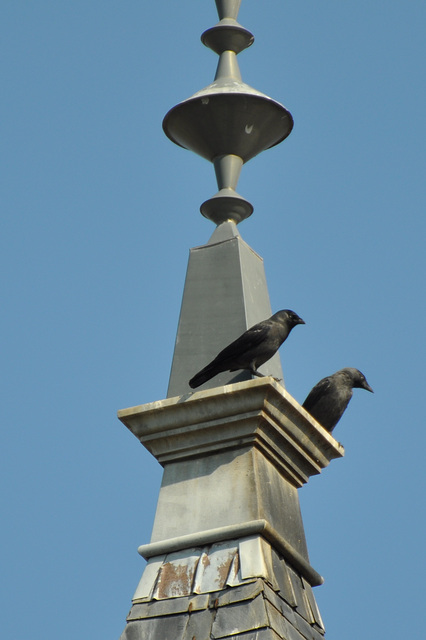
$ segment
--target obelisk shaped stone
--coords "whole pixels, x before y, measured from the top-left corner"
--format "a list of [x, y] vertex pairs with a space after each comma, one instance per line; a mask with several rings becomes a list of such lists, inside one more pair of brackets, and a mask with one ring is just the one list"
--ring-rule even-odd
[[[228, 221], [218, 226], [207, 244], [190, 250], [189, 260], [167, 397], [182, 395], [191, 391], [188, 382], [190, 378], [213, 359], [221, 350], [238, 337], [248, 328], [272, 315], [262, 258], [243, 241], [234, 222]], [[203, 385], [204, 389], [252, 378], [248, 371], [222, 372]], [[260, 368], [261, 373], [282, 379], [283, 375], [279, 355], [277, 354]]]

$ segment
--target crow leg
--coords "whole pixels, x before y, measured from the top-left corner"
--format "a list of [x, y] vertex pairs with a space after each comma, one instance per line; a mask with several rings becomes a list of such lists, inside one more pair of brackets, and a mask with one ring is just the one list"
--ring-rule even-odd
[[[250, 369], [251, 374], [258, 377], [268, 377], [258, 371], [258, 370], [253, 367], [251, 368]], [[278, 383], [279, 383], [283, 382], [282, 378], [279, 378], [272, 376], [274, 380]]]
[[258, 371], [253, 367], [251, 369], [250, 367], [250, 372], [254, 375], [258, 377], [266, 377], [266, 376]]

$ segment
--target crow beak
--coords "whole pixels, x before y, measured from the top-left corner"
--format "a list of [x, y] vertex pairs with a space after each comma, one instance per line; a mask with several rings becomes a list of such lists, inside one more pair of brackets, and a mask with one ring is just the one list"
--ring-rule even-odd
[[306, 324], [304, 320], [299, 317], [298, 320], [298, 322], [296, 323], [301, 324]]
[[368, 391], [372, 393], [374, 393], [374, 392], [371, 386], [365, 381], [365, 383], [364, 383], [362, 388], [363, 388]]

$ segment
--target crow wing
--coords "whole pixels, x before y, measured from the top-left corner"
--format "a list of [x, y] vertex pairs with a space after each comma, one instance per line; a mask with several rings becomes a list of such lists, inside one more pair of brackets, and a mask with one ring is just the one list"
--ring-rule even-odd
[[239, 360], [244, 357], [244, 354], [251, 351], [263, 343], [267, 338], [271, 329], [269, 323], [263, 322], [252, 327], [245, 332], [237, 339], [222, 350], [210, 364], [224, 364], [230, 361], [231, 367], [234, 362]]
[[324, 396], [331, 389], [332, 383], [329, 377], [326, 377], [316, 384], [310, 392], [302, 405], [309, 413], [315, 406]]

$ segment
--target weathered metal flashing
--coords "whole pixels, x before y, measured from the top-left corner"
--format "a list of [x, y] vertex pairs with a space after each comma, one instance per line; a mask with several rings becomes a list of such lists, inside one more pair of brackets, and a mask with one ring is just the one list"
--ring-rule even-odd
[[221, 541], [236, 539], [241, 541], [244, 537], [260, 534], [277, 548], [291, 565], [295, 567], [306, 580], [313, 586], [321, 585], [324, 580], [322, 576], [312, 568], [302, 555], [265, 520], [260, 519], [235, 525], [213, 529], [144, 545], [138, 546], [138, 553], [147, 559], [189, 548]]
[[[296, 629], [304, 629], [304, 636], [310, 639], [311, 630], [324, 634], [323, 625], [310, 584], [272, 547], [258, 536], [242, 540], [212, 545], [207, 547], [178, 552], [164, 556], [161, 562], [153, 558], [149, 561], [143, 578], [135, 593], [128, 621], [192, 614], [210, 609], [228, 608], [226, 612], [216, 614], [210, 619], [212, 638], [229, 637], [234, 632], [237, 612], [243, 612], [242, 602], [246, 605], [250, 602], [247, 615], [241, 632], [267, 626], [273, 618], [285, 617], [286, 621], [272, 627], [276, 631], [280, 627], [290, 624]], [[269, 602], [264, 607], [258, 598], [260, 594]], [[147, 574], [150, 578], [150, 582], [145, 578]]]

